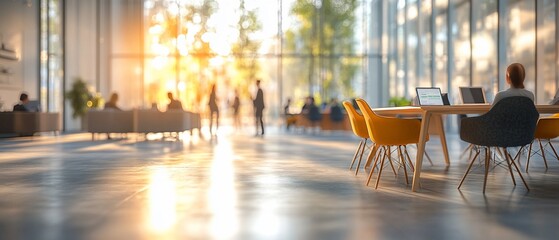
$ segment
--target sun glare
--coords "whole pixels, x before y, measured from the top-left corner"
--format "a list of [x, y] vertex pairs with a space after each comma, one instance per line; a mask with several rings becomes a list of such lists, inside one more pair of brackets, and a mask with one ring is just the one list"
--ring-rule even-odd
[[149, 225], [152, 230], [157, 233], [163, 233], [169, 231], [175, 225], [176, 219], [176, 194], [175, 183], [171, 177], [167, 169], [163, 167], [157, 167], [152, 170], [149, 188]]
[[[236, 7], [240, 5], [239, 1], [219, 1], [219, 5], [211, 15], [205, 15], [201, 12], [192, 11], [191, 6], [201, 8], [202, 6], [192, 1], [146, 1], [145, 9], [146, 21], [146, 32], [144, 45], [146, 56], [144, 64], [139, 75], [143, 74], [145, 85], [143, 89], [147, 89], [145, 107], [155, 104], [160, 105], [167, 101], [166, 92], [170, 91], [176, 93], [178, 98], [183, 101], [183, 106], [197, 108], [204, 96], [208, 88], [208, 82], [216, 82], [220, 79], [245, 79], [238, 76], [243, 72], [236, 68], [235, 61], [229, 58], [239, 40], [240, 31], [237, 23], [241, 13]], [[251, 36], [263, 40], [261, 32], [253, 32]], [[249, 5], [261, 7], [262, 3], [254, 2]], [[266, 46], [267, 51], [271, 47], [262, 42], [261, 46]]]

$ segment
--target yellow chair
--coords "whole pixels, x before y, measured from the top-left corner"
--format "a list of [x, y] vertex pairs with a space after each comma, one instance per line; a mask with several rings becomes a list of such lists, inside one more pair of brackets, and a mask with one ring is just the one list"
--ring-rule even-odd
[[545, 155], [545, 147], [542, 143], [542, 139], [547, 140], [547, 144], [551, 147], [556, 158], [559, 160], [559, 156], [557, 153], [550, 140], [559, 137], [559, 113], [552, 116], [545, 118], [540, 118], [537, 124], [536, 130], [534, 136], [534, 141], [530, 144], [527, 161], [526, 168], [527, 173], [530, 161], [530, 157], [537, 152], [532, 153], [532, 146], [535, 140], [537, 139], [539, 143], [540, 149], [540, 154], [543, 158], [546, 169], [548, 168], [547, 161]]
[[369, 138], [369, 135], [366, 123], [363, 115], [359, 114], [353, 106], [350, 101], [343, 101], [343, 105], [349, 117], [349, 118], [353, 132], [355, 135], [361, 138], [358, 148], [355, 153], [352, 161], [350, 167], [351, 170], [360, 151], [360, 156], [358, 161], [358, 165], [355, 172], [357, 176], [361, 162], [363, 154]]
[[[375, 186], [375, 190], [378, 186], [382, 171], [384, 167], [384, 162], [387, 157], [390, 164], [392, 165], [391, 155], [391, 146], [396, 146], [400, 163], [404, 170], [406, 183], [409, 184], [408, 176], [406, 166], [406, 162], [403, 152], [407, 156], [407, 160], [413, 172], [413, 165], [407, 151], [406, 145], [411, 144], [417, 144], [419, 140], [421, 121], [417, 119], [404, 119], [389, 117], [383, 117], [375, 114], [367, 103], [367, 102], [362, 99], [357, 99], [357, 102], [364, 116], [370, 137], [375, 143], [379, 151], [383, 151], [382, 158]], [[368, 176], [367, 185], [368, 186], [378, 162], [381, 154], [378, 154], [374, 161], [373, 166]], [[369, 158], [375, 153], [371, 151]]]

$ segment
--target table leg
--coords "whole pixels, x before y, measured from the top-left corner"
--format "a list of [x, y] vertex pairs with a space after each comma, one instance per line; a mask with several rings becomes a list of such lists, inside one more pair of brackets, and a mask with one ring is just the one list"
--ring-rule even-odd
[[444, 159], [447, 166], [451, 165], [450, 164], [449, 159], [449, 155], [447, 145], [445, 132], [443, 122], [442, 115], [439, 114], [438, 117], [439, 122], [437, 127], [439, 131], [440, 143], [441, 141], [444, 157]]
[[429, 125], [430, 119], [432, 114], [424, 110], [423, 114], [420, 132], [419, 141], [417, 148], [417, 153], [415, 167], [414, 175], [413, 176], [412, 191], [417, 191], [419, 187], [420, 181], [420, 177], [422, 166], [422, 162], [425, 150], [426, 139], [428, 132]]

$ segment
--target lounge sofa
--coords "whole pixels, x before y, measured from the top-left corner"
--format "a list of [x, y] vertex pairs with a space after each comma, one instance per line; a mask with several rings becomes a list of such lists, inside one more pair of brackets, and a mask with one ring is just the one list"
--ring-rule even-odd
[[320, 127], [321, 130], [338, 130], [351, 131], [351, 127], [348, 116], [345, 113], [343, 116], [343, 120], [336, 122], [331, 119], [329, 114], [321, 114], [321, 120], [317, 122], [314, 126], [306, 115], [302, 114], [295, 115], [296, 119], [295, 126], [301, 128], [316, 127]]
[[127, 133], [134, 132], [134, 111], [101, 110], [90, 110], [87, 114], [87, 128], [88, 132], [95, 133]]
[[94, 110], [88, 112], [87, 117], [88, 124], [87, 131], [91, 133], [94, 140], [95, 133], [154, 133], [177, 132], [182, 132], [195, 129], [200, 129], [200, 114], [184, 111], [172, 111], [162, 112], [155, 110], [135, 110], [127, 111], [105, 110]]
[[61, 129], [60, 113], [40, 112], [0, 112], [0, 133], [5, 134], [21, 134], [28, 135], [33, 134], [37, 132], [51, 132], [58, 133]]

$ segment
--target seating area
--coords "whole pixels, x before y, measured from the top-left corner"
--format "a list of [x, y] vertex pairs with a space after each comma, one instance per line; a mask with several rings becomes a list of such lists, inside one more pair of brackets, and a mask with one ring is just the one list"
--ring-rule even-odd
[[303, 130], [312, 128], [316, 128], [320, 130], [329, 131], [343, 130], [344, 131], [351, 131], [351, 125], [347, 114], [343, 114], [343, 119], [339, 121], [334, 121], [331, 119], [329, 114], [321, 114], [320, 119], [313, 122], [306, 115], [302, 114], [297, 114], [293, 116], [296, 118], [295, 123], [295, 127]]
[[38, 132], [51, 132], [58, 133], [61, 129], [61, 121], [59, 113], [33, 112], [0, 112], [0, 134], [18, 134], [31, 135]]
[[126, 111], [104, 110], [95, 110], [87, 112], [87, 132], [92, 133], [92, 139], [95, 139], [95, 134], [104, 133], [178, 133], [188, 131], [192, 132], [195, 129], [200, 130], [201, 124], [200, 114], [186, 111], [178, 111], [178, 110], [162, 112], [155, 110], [134, 110]]

